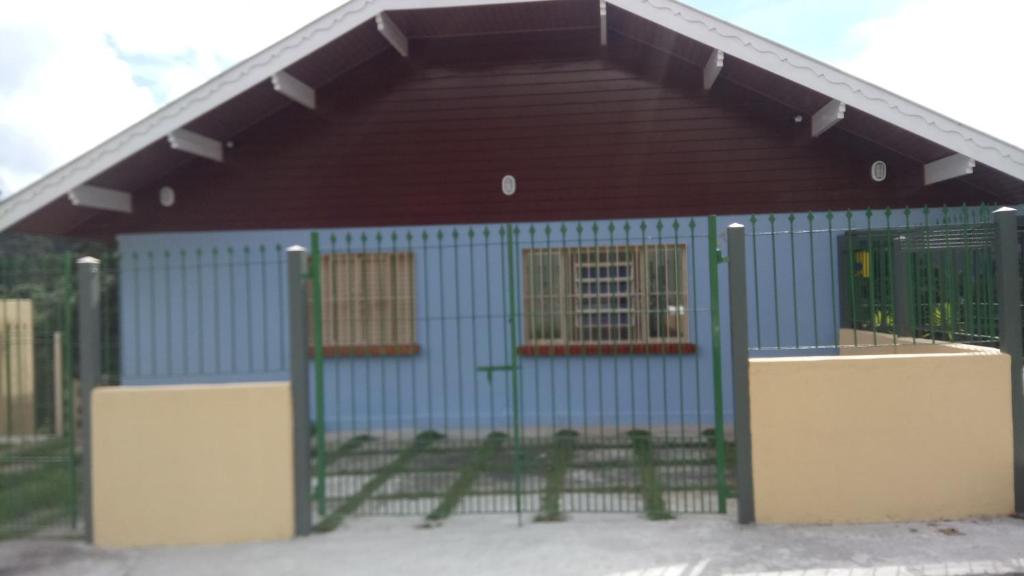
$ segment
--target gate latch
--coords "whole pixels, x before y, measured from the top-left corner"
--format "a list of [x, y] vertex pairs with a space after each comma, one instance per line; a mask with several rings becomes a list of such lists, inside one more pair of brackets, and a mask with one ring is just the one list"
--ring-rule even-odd
[[515, 365], [493, 365], [491, 366], [482, 366], [477, 368], [478, 372], [483, 372], [487, 374], [488, 383], [493, 383], [493, 373], [499, 371], [510, 372], [518, 369]]

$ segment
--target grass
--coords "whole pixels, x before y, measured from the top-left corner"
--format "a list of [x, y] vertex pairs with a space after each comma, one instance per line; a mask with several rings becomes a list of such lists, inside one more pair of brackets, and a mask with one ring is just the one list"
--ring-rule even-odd
[[501, 447], [507, 440], [507, 434], [499, 432], [492, 432], [478, 448], [470, 461], [465, 465], [457, 479], [451, 485], [445, 493], [437, 507], [427, 516], [427, 520], [438, 521], [449, 516], [455, 509], [463, 497], [469, 492], [479, 476], [491, 463]]
[[560, 505], [565, 483], [565, 478], [572, 460], [574, 447], [578, 433], [571, 430], [563, 430], [556, 433], [549, 470], [546, 479], [544, 492], [541, 503], [541, 510], [534, 520], [540, 522], [559, 521], [564, 519]]
[[41, 466], [12, 475], [0, 476], [0, 535], [13, 535], [22, 534], [51, 523], [55, 518], [69, 513], [72, 500], [70, 470], [67, 463], [48, 463]]
[[322, 520], [317, 529], [321, 531], [329, 531], [337, 527], [346, 517], [354, 512], [382, 486], [391, 478], [405, 469], [411, 461], [434, 442], [442, 438], [443, 434], [433, 431], [426, 431], [417, 435], [412, 444], [399, 452], [397, 457], [388, 465], [380, 469], [377, 474], [367, 481], [357, 493], [343, 501], [341, 505]]
[[64, 438], [55, 438], [41, 442], [0, 446], [0, 465], [34, 460], [42, 458], [53, 458], [66, 457], [69, 450], [68, 440]]
[[661, 483], [657, 475], [650, 432], [642, 430], [632, 430], [628, 434], [631, 439], [635, 458], [640, 475], [641, 485], [641, 493], [647, 518], [653, 520], [663, 520], [673, 518], [664, 501]]

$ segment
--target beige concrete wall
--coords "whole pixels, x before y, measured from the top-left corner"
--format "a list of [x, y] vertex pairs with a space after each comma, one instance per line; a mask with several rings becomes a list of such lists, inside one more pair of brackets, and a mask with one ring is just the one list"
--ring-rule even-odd
[[[33, 302], [29, 299], [1, 299], [0, 304], [0, 435], [12, 434], [17, 435], [32, 435], [36, 433], [35, 410], [35, 347], [33, 310]], [[11, 405], [8, 411], [8, 397]], [[10, 422], [6, 421], [10, 413]]]
[[1011, 514], [1013, 510], [1009, 356], [988, 349], [970, 354], [946, 354], [760, 359], [750, 361], [754, 493], [757, 521], [769, 523], [826, 523], [908, 521]]
[[93, 393], [92, 433], [94, 534], [96, 544], [105, 547], [205, 544], [288, 538], [294, 535], [294, 524], [291, 398], [288, 383], [98, 388]]

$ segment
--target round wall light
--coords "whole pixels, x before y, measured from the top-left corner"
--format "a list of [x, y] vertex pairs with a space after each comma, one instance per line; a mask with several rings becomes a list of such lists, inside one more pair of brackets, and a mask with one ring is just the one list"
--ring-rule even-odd
[[871, 166], [871, 177], [874, 182], [880, 182], [884, 181], [887, 177], [887, 164], [883, 161], [875, 161]]
[[176, 199], [175, 190], [169, 186], [162, 186], [159, 191], [159, 202], [164, 207], [170, 207], [174, 205]]
[[505, 175], [501, 181], [501, 187], [502, 193], [506, 196], [511, 196], [515, 194], [517, 187], [517, 183], [515, 177], [511, 175]]

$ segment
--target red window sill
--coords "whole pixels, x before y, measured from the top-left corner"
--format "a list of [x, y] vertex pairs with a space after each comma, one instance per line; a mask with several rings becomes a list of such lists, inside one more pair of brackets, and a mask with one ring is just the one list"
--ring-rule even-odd
[[636, 355], [653, 355], [692, 354], [696, 353], [696, 345], [692, 343], [642, 343], [628, 344], [549, 344], [523, 345], [518, 348], [519, 355], [527, 357], [592, 356]]
[[[402, 345], [366, 345], [344, 346], [323, 346], [323, 357], [328, 358], [355, 357], [409, 356], [417, 355], [421, 349], [419, 344], [404, 344]], [[314, 349], [310, 347], [310, 356], [313, 357], [315, 353]]]

